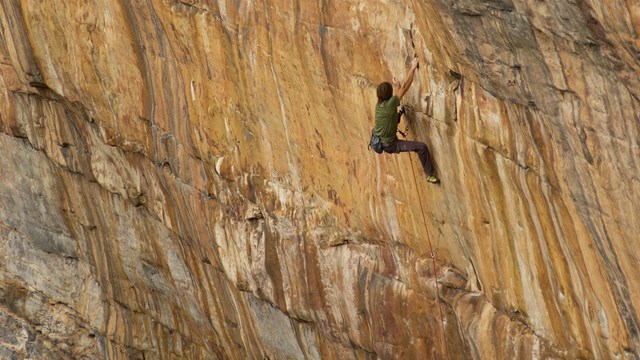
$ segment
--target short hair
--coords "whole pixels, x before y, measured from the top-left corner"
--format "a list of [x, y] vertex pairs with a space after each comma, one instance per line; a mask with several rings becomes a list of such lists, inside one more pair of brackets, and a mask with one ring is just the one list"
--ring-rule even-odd
[[377, 86], [376, 90], [378, 99], [378, 103], [381, 103], [389, 99], [393, 96], [393, 88], [390, 82], [383, 82]]

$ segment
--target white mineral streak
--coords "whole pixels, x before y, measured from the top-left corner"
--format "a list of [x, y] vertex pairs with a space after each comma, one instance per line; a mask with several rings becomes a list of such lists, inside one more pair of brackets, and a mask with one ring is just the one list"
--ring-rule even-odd
[[[0, 359], [288, 359], [549, 359], [636, 359], [640, 354], [640, 170], [640, 39], [640, 8], [631, 0], [289, 1], [150, 0], [146, 1], [17, 0], [0, 2]], [[414, 154], [377, 155], [365, 148], [372, 125], [376, 83], [406, 74], [414, 54], [422, 60], [414, 84], [403, 100], [409, 108], [409, 138], [428, 143], [442, 184], [436, 186], [426, 183]]]

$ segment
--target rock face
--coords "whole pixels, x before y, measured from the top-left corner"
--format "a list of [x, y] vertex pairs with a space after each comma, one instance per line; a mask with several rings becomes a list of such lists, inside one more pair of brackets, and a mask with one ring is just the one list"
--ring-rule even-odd
[[[596, 358], [637, 359], [640, 354], [640, 168], [640, 5], [632, 1], [610, 0], [243, 1], [205, 0], [90, 1], [11, 0], [0, 5], [0, 359], [108, 358], [113, 359], [303, 359], [425, 359], [497, 359]], [[409, 109], [409, 137], [428, 143], [443, 184], [434, 187], [424, 180], [415, 155], [376, 155], [365, 148], [371, 127], [376, 83], [406, 74], [414, 54], [423, 61], [405, 101]]]

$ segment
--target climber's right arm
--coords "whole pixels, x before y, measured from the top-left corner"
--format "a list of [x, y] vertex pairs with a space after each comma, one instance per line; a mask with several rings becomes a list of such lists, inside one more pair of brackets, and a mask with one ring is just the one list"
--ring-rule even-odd
[[412, 67], [407, 77], [400, 88], [397, 92], [397, 96], [401, 99], [408, 90], [410, 87], [412, 83], [414, 78], [415, 72], [419, 64], [419, 61], [417, 57], [413, 59], [412, 66]]

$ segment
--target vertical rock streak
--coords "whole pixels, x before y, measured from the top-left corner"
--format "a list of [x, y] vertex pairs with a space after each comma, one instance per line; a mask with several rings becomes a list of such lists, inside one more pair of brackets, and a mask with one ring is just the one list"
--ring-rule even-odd
[[[15, 0], [0, 5], [0, 358], [308, 358], [449, 358], [453, 359], [636, 358], [640, 355], [638, 221], [640, 135], [638, 7], [629, 1], [433, 0], [423, 2], [148, 0], [143, 2]], [[414, 52], [423, 61], [406, 99], [411, 139], [428, 142], [443, 184], [436, 187], [412, 178], [408, 154], [377, 156], [365, 149], [377, 83], [405, 73]], [[438, 299], [443, 305], [448, 352], [439, 339]], [[438, 263], [433, 268], [426, 235], [431, 233]], [[426, 228], [416, 193], [424, 196]]]

